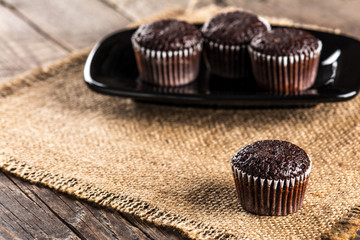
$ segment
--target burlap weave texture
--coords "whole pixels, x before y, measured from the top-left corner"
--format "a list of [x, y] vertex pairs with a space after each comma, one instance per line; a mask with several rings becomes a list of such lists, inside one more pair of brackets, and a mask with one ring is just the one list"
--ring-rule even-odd
[[[32, 181], [40, 183], [97, 203], [136, 215], [154, 223], [176, 227], [192, 238], [277, 239], [315, 239], [330, 231], [338, 221], [360, 205], [360, 97], [343, 103], [321, 104], [313, 108], [277, 109], [214, 109], [168, 106], [139, 103], [126, 99], [97, 94], [88, 89], [82, 81], [82, 74], [86, 53], [82, 53], [44, 70], [37, 71], [1, 86], [0, 111], [0, 163], [2, 168]], [[313, 168], [303, 208], [297, 213], [284, 217], [262, 217], [245, 212], [238, 203], [229, 162], [234, 153], [241, 147], [251, 142], [263, 139], [278, 139], [290, 141], [306, 150], [313, 160]], [[353, 224], [360, 224], [353, 219]]]

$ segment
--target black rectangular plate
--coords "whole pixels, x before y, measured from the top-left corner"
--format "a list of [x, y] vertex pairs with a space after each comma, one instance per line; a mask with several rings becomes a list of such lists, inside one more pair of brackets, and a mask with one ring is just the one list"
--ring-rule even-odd
[[87, 59], [84, 69], [84, 80], [89, 87], [96, 92], [130, 98], [141, 101], [184, 105], [203, 106], [249, 106], [266, 107], [289, 106], [311, 106], [323, 102], [335, 102], [348, 100], [357, 95], [360, 87], [360, 66], [359, 62], [360, 52], [360, 42], [347, 36], [318, 31], [307, 30], [322, 41], [323, 47], [316, 80], [312, 88], [305, 91], [288, 94], [275, 94], [257, 88], [252, 77], [234, 80], [221, 78], [210, 74], [202, 62], [199, 76], [193, 83], [180, 87], [162, 87], [150, 85], [141, 81], [137, 67], [131, 43], [131, 37], [136, 29], [131, 29], [113, 33], [102, 40], [93, 48]]

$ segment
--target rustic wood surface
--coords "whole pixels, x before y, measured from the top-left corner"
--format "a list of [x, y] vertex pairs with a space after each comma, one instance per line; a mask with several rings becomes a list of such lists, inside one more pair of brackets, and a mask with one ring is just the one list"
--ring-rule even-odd
[[[110, 32], [123, 28], [131, 22], [162, 11], [167, 8], [187, 8], [195, 9], [210, 4], [215, 4], [224, 6], [231, 5], [247, 9], [261, 15], [290, 18], [298, 22], [321, 25], [340, 29], [346, 34], [360, 39], [360, 29], [357, 25], [360, 21], [360, 0], [331, 0], [325, 1], [303, 0], [50, 0], [0, 0], [0, 81], [4, 81], [39, 66], [44, 66], [64, 57], [71, 53], [90, 46]], [[15, 177], [0, 171], [0, 239], [50, 239], [55, 238], [62, 239], [66, 238], [73, 239], [185, 239], [180, 233], [150, 225], [131, 216], [125, 215], [85, 203], [43, 187], [30, 184]], [[360, 240], [360, 229], [355, 239]]]
[[139, 239], [143, 240], [156, 239], [185, 239], [179, 232], [175, 232], [169, 229], [155, 227], [139, 220], [131, 216], [125, 215], [106, 209], [97, 207], [51, 190], [47, 188], [28, 183], [8, 174], [4, 173], [0, 171], [0, 239]]

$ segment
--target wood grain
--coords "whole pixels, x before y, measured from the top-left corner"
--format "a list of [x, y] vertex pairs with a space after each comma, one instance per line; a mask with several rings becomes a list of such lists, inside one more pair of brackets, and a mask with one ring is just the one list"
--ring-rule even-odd
[[47, 207], [47, 206], [32, 196], [28, 196], [9, 179], [4, 174], [0, 174], [0, 236], [6, 239], [36, 239], [49, 237], [56, 238], [77, 238], [76, 234], [52, 214]]
[[169, 8], [185, 8], [189, 5], [189, 0], [133, 0], [101, 0], [108, 3], [120, 12], [125, 14], [135, 21], [141, 19], [150, 15], [156, 14]]
[[46, 64], [63, 57], [67, 54], [67, 51], [56, 44], [49, 41], [16, 15], [14, 15], [12, 11], [0, 4], [0, 77], [0, 81], [11, 77], [36, 67]]
[[30, 22], [31, 25], [35, 26], [43, 32], [60, 43], [68, 49], [72, 51], [87, 47], [99, 40], [107, 34], [114, 31], [125, 27], [131, 20], [126, 18], [112, 8], [100, 1], [94, 0], [57, 0], [53, 1], [43, 0], [34, 0], [30, 1], [16, 0], [5, 0], [6, 3], [16, 9], [24, 18], [24, 20]]
[[195, 9], [212, 3], [217, 3], [221, 5], [228, 5], [242, 8], [253, 12], [260, 15], [282, 18], [288, 18], [301, 23], [312, 24], [334, 28], [339, 28], [342, 32], [355, 37], [360, 38], [360, 28], [357, 26], [360, 21], [360, 1], [356, 0], [329, 0], [325, 1], [303, 0], [190, 0]]
[[159, 228], [128, 215], [125, 217], [117, 212], [102, 208], [97, 207], [51, 190], [47, 188], [31, 184], [0, 171], [0, 238], [9, 239], [44, 239], [55, 238], [64, 239], [68, 238], [75, 239], [137, 239], [142, 240], [155, 239], [166, 240], [187, 239], [178, 232], [163, 228]]
[[62, 195], [59, 195], [53, 192], [49, 192], [48, 189], [39, 187], [35, 185], [30, 185], [16, 178], [12, 178], [13, 182], [28, 196], [35, 200], [34, 201], [46, 206], [56, 218], [61, 219], [62, 223], [72, 229], [76, 234], [78, 236], [83, 239], [108, 239], [112, 238], [121, 239], [125, 239], [129, 237], [141, 239], [149, 239], [140, 230], [134, 227], [119, 215], [101, 209], [97, 209], [91, 206]]

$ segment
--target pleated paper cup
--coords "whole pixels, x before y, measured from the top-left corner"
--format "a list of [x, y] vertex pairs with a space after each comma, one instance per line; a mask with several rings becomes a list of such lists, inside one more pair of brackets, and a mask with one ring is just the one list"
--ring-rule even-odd
[[245, 210], [258, 215], [275, 216], [284, 216], [298, 211], [302, 206], [311, 170], [311, 159], [309, 167], [303, 174], [293, 178], [275, 180], [256, 177], [248, 174], [231, 165], [233, 172], [238, 199]]
[[316, 78], [322, 46], [321, 41], [318, 41], [318, 48], [314, 51], [307, 52], [303, 54], [297, 54], [286, 56], [273, 56], [260, 53], [249, 46], [248, 49], [250, 56], [253, 73], [257, 84], [259, 87], [271, 92], [288, 93], [309, 89], [314, 83]]
[[228, 78], [238, 78], [243, 77], [249, 74], [250, 66], [249, 55], [247, 51], [247, 45], [229, 45], [219, 44], [215, 42], [204, 39], [204, 57], [206, 65], [212, 74], [223, 77]]
[[181, 50], [173, 51], [158, 51], [145, 48], [140, 46], [133, 38], [132, 42], [137, 64], [140, 75], [143, 81], [152, 84], [162, 86], [178, 86], [185, 85], [195, 80], [199, 73], [200, 63], [202, 48], [202, 42], [192, 47]]

